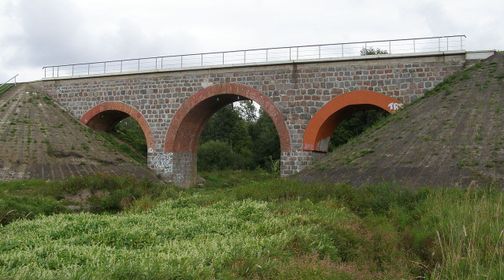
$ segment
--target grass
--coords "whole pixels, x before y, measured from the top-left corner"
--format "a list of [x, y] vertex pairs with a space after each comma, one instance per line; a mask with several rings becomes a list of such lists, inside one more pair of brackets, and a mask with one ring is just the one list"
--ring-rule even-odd
[[[309, 184], [277, 178], [265, 172], [227, 172], [204, 173], [205, 187], [183, 190], [160, 184], [105, 176], [71, 179], [61, 182], [23, 181], [0, 184], [0, 204], [4, 212], [10, 207], [33, 207], [25, 210], [44, 215], [21, 215], [0, 229], [0, 278], [45, 279], [85, 278], [90, 279], [358, 279], [406, 279], [418, 277], [433, 279], [470, 279], [479, 278], [498, 279], [504, 272], [504, 198], [502, 192], [492, 189], [428, 189], [412, 190], [389, 184], [375, 185], [357, 188], [346, 185]], [[86, 202], [90, 207], [81, 209], [84, 213], [68, 213], [68, 194], [78, 194], [85, 190], [95, 195]]]
[[77, 211], [85, 211], [95, 213], [115, 213], [130, 207], [133, 201], [140, 198], [156, 197], [157, 200], [165, 199], [174, 196], [177, 192], [175, 188], [158, 183], [130, 178], [105, 175], [84, 177], [76, 177], [61, 181], [25, 180], [0, 183], [0, 224], [7, 224], [22, 218], [34, 218], [40, 215], [46, 215], [58, 213], [67, 213]]
[[136, 121], [132, 118], [128, 117], [117, 124], [113, 132], [112, 133], [102, 132], [98, 134], [99, 138], [105, 142], [111, 149], [120, 151], [122, 153], [137, 162], [143, 164], [147, 164], [147, 147], [144, 135], [142, 130]]
[[1, 86], [0, 89], [0, 96], [6, 92], [15, 85], [12, 84], [5, 84]]
[[502, 192], [468, 190], [464, 192], [453, 190], [440, 190], [431, 194], [428, 198], [431, 206], [420, 222], [424, 230], [436, 231], [437, 253], [442, 258], [442, 264], [436, 264], [431, 274], [433, 279], [466, 279], [475, 278], [498, 279], [504, 275], [504, 221], [503, 217], [504, 213], [504, 197]]

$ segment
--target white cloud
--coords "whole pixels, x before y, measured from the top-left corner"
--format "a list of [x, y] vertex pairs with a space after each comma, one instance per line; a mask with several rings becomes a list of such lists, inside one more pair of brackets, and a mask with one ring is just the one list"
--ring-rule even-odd
[[466, 0], [427, 1], [315, 0], [308, 1], [290, 0], [216, 0], [212, 1], [194, 0], [175, 1], [133, 0], [114, 1], [94, 0], [81, 1], [75, 0], [3, 0], [0, 6], [0, 80], [18, 72], [24, 80], [39, 79], [42, 65], [136, 57], [274, 46], [410, 37], [464, 33], [468, 35], [467, 47], [471, 49], [504, 49], [504, 33], [498, 31], [498, 26], [504, 26], [504, 2], [497, 0], [470, 1]]

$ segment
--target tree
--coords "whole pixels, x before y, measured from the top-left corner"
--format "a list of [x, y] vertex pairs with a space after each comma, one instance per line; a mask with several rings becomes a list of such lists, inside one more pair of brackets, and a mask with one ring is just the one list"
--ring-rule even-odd
[[351, 139], [359, 135], [365, 130], [370, 127], [387, 114], [384, 110], [378, 109], [369, 109], [355, 112], [349, 117], [344, 120], [338, 125], [334, 131], [330, 141], [329, 151], [331, 151], [335, 148], [346, 143]]
[[[220, 167], [230, 169], [250, 169], [263, 168], [269, 170], [274, 170], [280, 157], [280, 149], [279, 138], [275, 127], [272, 121], [264, 111], [260, 109], [258, 116], [256, 106], [250, 101], [243, 102], [238, 106], [226, 106], [213, 115], [208, 122], [202, 134], [200, 142], [200, 146], [198, 154], [198, 167], [201, 170], [215, 169]], [[221, 166], [215, 163], [216, 159], [228, 161], [229, 165]], [[218, 156], [221, 153], [226, 153], [234, 155], [230, 158], [222, 158]], [[226, 144], [231, 150], [225, 151], [222, 143]], [[219, 142], [218, 144], [212, 142]]]
[[275, 162], [280, 159], [280, 143], [278, 134], [273, 122], [270, 117], [266, 114], [264, 110], [260, 110], [259, 117], [256, 123], [250, 126], [249, 130], [254, 144], [254, 163], [256, 167], [261, 167], [273, 171]]
[[366, 48], [367, 47], [360, 49], [360, 54], [361, 56], [372, 55], [386, 54], [390, 53], [386, 50], [380, 49], [381, 48], [376, 48], [376, 49], [372, 47]]
[[235, 151], [239, 151], [243, 149], [251, 146], [251, 139], [247, 129], [247, 124], [241, 117], [237, 110], [236, 111], [231, 104], [221, 109], [212, 116], [207, 123], [202, 133], [200, 140], [201, 144], [211, 140], [216, 140], [228, 143]]
[[237, 110], [241, 117], [247, 122], [254, 122], [258, 119], [256, 104], [251, 100], [245, 100], [233, 103], [233, 108]]
[[222, 170], [229, 169], [239, 169], [240, 160], [237, 154], [233, 151], [231, 147], [228, 143], [216, 140], [210, 140], [200, 145], [198, 152], [198, 159], [197, 161], [198, 169], [204, 171]]
[[[231, 104], [224, 107], [214, 114], [207, 123], [202, 133], [200, 140], [200, 150], [206, 142], [215, 141], [227, 144], [230, 147], [231, 151], [239, 163], [234, 162], [226, 167], [229, 169], [250, 169], [254, 168], [252, 148], [253, 146], [252, 140], [248, 129], [249, 123], [242, 116], [237, 108], [236, 108]], [[213, 154], [208, 150], [215, 149], [222, 149], [222, 146], [214, 144], [212, 146], [206, 147], [206, 151], [198, 154], [199, 161], [206, 161], [205, 157]], [[205, 171], [205, 163], [202, 167]]]

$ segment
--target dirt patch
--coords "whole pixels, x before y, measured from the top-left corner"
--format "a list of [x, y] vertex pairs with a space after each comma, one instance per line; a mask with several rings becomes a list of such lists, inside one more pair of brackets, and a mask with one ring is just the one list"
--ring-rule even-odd
[[486, 60], [458, 73], [444, 82], [424, 98], [412, 104], [347, 144], [342, 146], [326, 156], [297, 176], [300, 180], [311, 181], [345, 182], [357, 185], [383, 182], [394, 182], [409, 186], [466, 186], [470, 184], [484, 185], [489, 184], [504, 185], [504, 78], [504, 54], [498, 54]]
[[0, 180], [24, 179], [29, 178], [52, 179], [62, 179], [72, 176], [82, 176], [98, 174], [108, 174], [130, 176], [141, 178], [157, 179], [154, 173], [145, 166], [118, 151], [99, 134], [82, 125], [52, 102], [50, 98], [34, 88], [29, 84], [21, 84], [11, 89], [0, 97]]

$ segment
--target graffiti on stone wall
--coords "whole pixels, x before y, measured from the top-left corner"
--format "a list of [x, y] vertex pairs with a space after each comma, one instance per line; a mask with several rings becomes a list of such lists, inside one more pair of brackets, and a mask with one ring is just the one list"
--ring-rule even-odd
[[173, 153], [159, 153], [153, 157], [152, 156], [151, 165], [153, 169], [164, 174], [169, 174], [173, 173]]
[[401, 103], [390, 103], [389, 102], [388, 107], [391, 111], [396, 111], [402, 108], [403, 106], [403, 104]]

